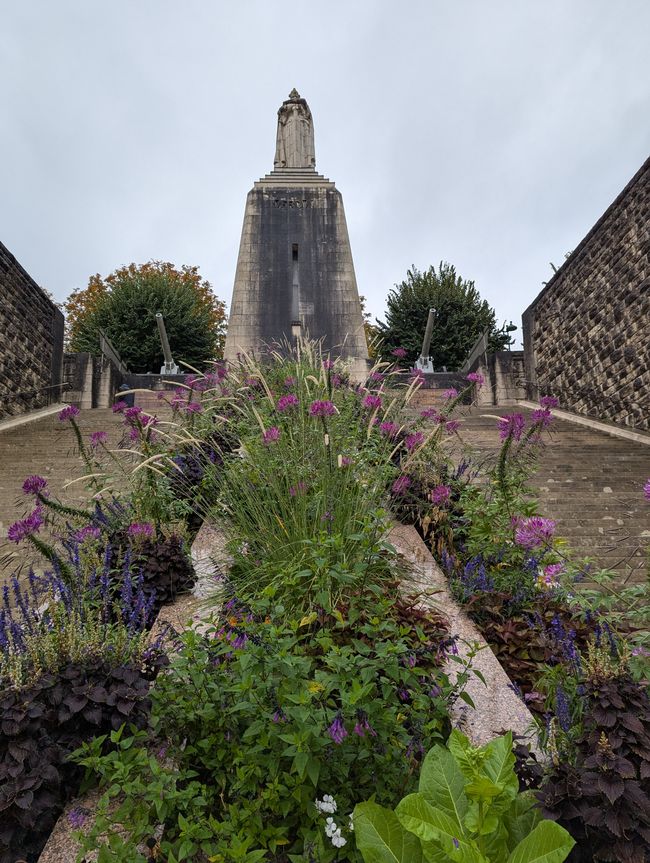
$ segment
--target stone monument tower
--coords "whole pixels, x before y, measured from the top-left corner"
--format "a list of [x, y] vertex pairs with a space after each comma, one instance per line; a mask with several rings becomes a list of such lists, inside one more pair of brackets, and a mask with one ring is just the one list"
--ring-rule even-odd
[[316, 172], [313, 121], [307, 102], [294, 89], [278, 111], [276, 147], [273, 171], [255, 183], [247, 198], [225, 348], [225, 360], [235, 361], [239, 351], [253, 352], [258, 356], [270, 347], [301, 336], [322, 339], [325, 350], [350, 361], [352, 375], [359, 379], [366, 376], [368, 353], [342, 198], [334, 183]]

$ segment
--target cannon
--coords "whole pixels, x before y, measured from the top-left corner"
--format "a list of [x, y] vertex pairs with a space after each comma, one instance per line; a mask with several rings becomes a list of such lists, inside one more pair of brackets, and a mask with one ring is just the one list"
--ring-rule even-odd
[[159, 311], [155, 316], [159, 332], [164, 358], [164, 364], [161, 368], [160, 374], [169, 375], [176, 375], [180, 374], [180, 369], [174, 362], [171, 352], [162, 314]]
[[435, 318], [435, 309], [431, 308], [429, 312], [424, 336], [420, 356], [416, 362], [415, 367], [423, 372], [432, 374], [434, 370], [431, 358], [429, 352]]

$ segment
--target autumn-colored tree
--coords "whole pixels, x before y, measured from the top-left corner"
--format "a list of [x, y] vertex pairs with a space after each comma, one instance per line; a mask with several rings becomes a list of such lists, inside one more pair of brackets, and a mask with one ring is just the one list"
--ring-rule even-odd
[[359, 298], [364, 324], [364, 331], [368, 350], [368, 354], [371, 359], [375, 359], [379, 355], [378, 348], [381, 337], [380, 331], [378, 327], [371, 323], [371, 313], [366, 310], [366, 297], [360, 294]]
[[162, 313], [175, 362], [198, 366], [223, 355], [226, 325], [225, 304], [215, 295], [209, 282], [200, 276], [197, 267], [183, 266], [179, 269], [170, 263], [151, 261], [142, 265], [130, 264], [103, 278], [99, 274], [90, 277], [87, 288], [72, 292], [65, 303], [68, 347], [71, 351], [99, 353], [99, 330], [103, 330], [115, 347], [130, 370], [136, 372], [158, 371], [164, 361], [155, 318], [157, 311]]

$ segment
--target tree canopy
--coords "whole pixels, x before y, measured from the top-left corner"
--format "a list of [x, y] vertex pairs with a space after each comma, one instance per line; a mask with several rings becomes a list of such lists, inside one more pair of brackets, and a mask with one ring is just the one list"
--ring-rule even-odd
[[163, 355], [155, 318], [157, 312], [162, 312], [174, 361], [197, 367], [222, 356], [226, 325], [225, 304], [216, 297], [209, 282], [200, 276], [197, 267], [182, 266], [180, 270], [170, 263], [151, 261], [142, 265], [130, 264], [103, 278], [98, 274], [91, 277], [86, 288], [72, 293], [65, 303], [69, 350], [99, 354], [99, 330], [103, 330], [118, 351], [131, 372], [158, 372], [163, 363]]
[[464, 362], [475, 341], [487, 329], [489, 333], [489, 350], [503, 350], [511, 341], [506, 331], [497, 328], [495, 311], [480, 296], [472, 281], [462, 279], [456, 272], [455, 267], [442, 261], [437, 270], [432, 266], [422, 273], [414, 267], [407, 272], [407, 278], [388, 293], [386, 322], [377, 321], [382, 340], [380, 351], [382, 357], [394, 361], [393, 351], [400, 348], [407, 352], [398, 362], [405, 367], [412, 366], [420, 355], [429, 309], [433, 307], [436, 311], [432, 340], [429, 352], [435, 369], [457, 370]]

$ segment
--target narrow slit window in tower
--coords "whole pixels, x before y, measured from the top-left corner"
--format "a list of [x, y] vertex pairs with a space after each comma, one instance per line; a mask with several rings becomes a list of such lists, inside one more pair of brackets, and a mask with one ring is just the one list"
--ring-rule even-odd
[[292, 260], [297, 262], [298, 258], [298, 244], [292, 244]]

